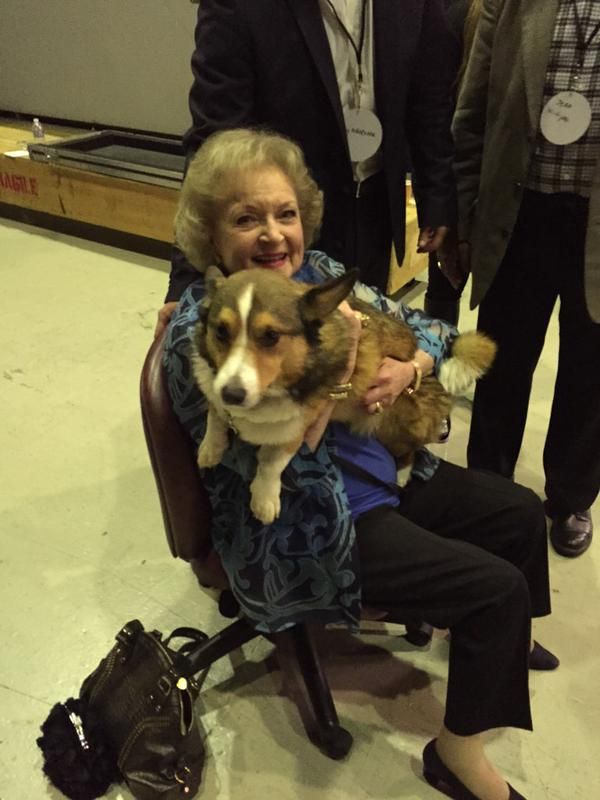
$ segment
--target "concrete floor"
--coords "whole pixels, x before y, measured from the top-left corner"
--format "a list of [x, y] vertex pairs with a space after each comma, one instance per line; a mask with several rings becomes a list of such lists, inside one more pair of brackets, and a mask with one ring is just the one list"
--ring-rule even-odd
[[[132, 617], [163, 630], [187, 623], [214, 633], [222, 625], [213, 601], [200, 591], [187, 565], [173, 560], [168, 551], [141, 427], [138, 406], [138, 377], [166, 285], [166, 265], [151, 258], [0, 220], [0, 265], [3, 287], [1, 347], [3, 390], [0, 396], [1, 514], [0, 587], [2, 656], [0, 662], [0, 800], [60, 799], [43, 778], [35, 738], [52, 704], [77, 693], [80, 683], [107, 651], [119, 626]], [[424, 744], [439, 728], [445, 691], [447, 640], [438, 633], [429, 652], [411, 650], [399, 636], [403, 629], [369, 623], [369, 634], [359, 639], [339, 630], [325, 633], [326, 666], [342, 722], [356, 740], [349, 759], [339, 763], [327, 759], [307, 741], [294, 696], [294, 683], [276, 665], [269, 642], [259, 640], [212, 667], [198, 705], [209, 751], [199, 797], [237, 800], [276, 797], [282, 800], [440, 799], [421, 777], [419, 755]], [[530, 800], [587, 800], [600, 796], [598, 675], [600, 671], [598, 580], [600, 546], [597, 542], [586, 555], [573, 561], [551, 554], [554, 615], [540, 623], [536, 636], [563, 659], [558, 672], [530, 676], [536, 733], [491, 732], [489, 751], [507, 777]], [[541, 492], [541, 453], [555, 371], [557, 336], [555, 319], [537, 375], [518, 478]], [[462, 400], [454, 411], [451, 441], [439, 450], [448, 458], [463, 464], [470, 406]], [[474, 317], [464, 303], [463, 328], [473, 327]], [[131, 796], [117, 787], [107, 796], [114, 800]], [[422, 284], [410, 302], [422, 304]]]

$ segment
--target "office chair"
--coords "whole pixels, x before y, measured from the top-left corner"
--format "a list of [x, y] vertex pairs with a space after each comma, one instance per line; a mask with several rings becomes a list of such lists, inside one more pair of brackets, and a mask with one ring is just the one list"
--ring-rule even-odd
[[[219, 609], [224, 618], [238, 617], [239, 607], [229, 587], [226, 575], [212, 545], [210, 533], [211, 512], [209, 500], [196, 463], [195, 446], [175, 415], [167, 388], [162, 361], [165, 335], [165, 332], [153, 342], [146, 357], [141, 374], [140, 397], [144, 432], [160, 500], [166, 536], [172, 554], [190, 563], [201, 585], [220, 590]], [[349, 752], [353, 741], [350, 733], [340, 726], [328, 683], [321, 666], [310, 628], [306, 625], [299, 624], [275, 637], [288, 638], [304, 681], [314, 716], [314, 730], [308, 733], [326, 755], [334, 759], [341, 759]], [[260, 635], [247, 620], [242, 617], [228, 624], [190, 656], [198, 672], [208, 667], [215, 661]], [[407, 638], [415, 644], [427, 644], [427, 627], [408, 629]]]

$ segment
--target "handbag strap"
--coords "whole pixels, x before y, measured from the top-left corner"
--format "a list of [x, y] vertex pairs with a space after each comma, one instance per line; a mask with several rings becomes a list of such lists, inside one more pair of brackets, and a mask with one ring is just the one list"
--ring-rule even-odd
[[389, 482], [377, 477], [356, 463], [352, 462], [337, 454], [331, 454], [330, 459], [344, 471], [353, 476], [377, 486], [384, 488], [396, 495], [402, 497], [404, 493], [404, 489], [394, 482]]
[[[164, 640], [160, 631], [148, 631], [149, 635], [156, 640], [160, 641], [163, 646], [169, 648], [172, 639], [183, 638], [187, 640], [177, 648], [170, 648], [174, 667], [184, 677], [191, 677], [194, 673], [208, 668], [209, 664], [196, 669], [189, 659], [190, 654], [200, 651], [209, 639], [208, 635], [202, 631], [191, 627], [184, 626], [174, 629]], [[116, 636], [117, 641], [124, 650], [126, 660], [127, 653], [131, 654], [133, 645], [140, 634], [144, 633], [144, 627], [140, 621], [136, 619], [130, 621], [123, 626]]]
[[187, 671], [188, 665], [187, 656], [209, 639], [209, 636], [201, 630], [186, 626], [182, 626], [173, 630], [165, 640], [164, 643], [167, 647], [171, 644], [171, 640], [175, 638], [184, 638], [187, 640], [176, 649], [176, 653], [181, 659], [176, 659], [178, 668]]
[[184, 638], [192, 640], [195, 642], [201, 642], [205, 641], [209, 638], [206, 633], [198, 629], [190, 627], [182, 626], [173, 630], [165, 640], [165, 644], [167, 645], [175, 638]]

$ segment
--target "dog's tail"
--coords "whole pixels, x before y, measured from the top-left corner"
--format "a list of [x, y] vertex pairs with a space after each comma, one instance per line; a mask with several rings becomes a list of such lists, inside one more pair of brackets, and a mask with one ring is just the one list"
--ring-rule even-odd
[[446, 391], [455, 395], [463, 393], [479, 378], [488, 370], [493, 362], [497, 349], [496, 345], [489, 337], [477, 331], [469, 331], [458, 336], [453, 343], [451, 357], [442, 364], [439, 375], [439, 379]]

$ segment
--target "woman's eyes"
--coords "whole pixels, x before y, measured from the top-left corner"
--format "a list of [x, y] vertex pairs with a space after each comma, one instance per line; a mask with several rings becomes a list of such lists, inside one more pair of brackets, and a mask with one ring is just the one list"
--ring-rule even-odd
[[[239, 227], [251, 227], [257, 224], [264, 223], [264, 220], [257, 215], [248, 213], [239, 215], [235, 219], [235, 225]], [[278, 213], [278, 218], [284, 221], [288, 221], [295, 220], [298, 216], [298, 211], [294, 208], [288, 208]]]
[[236, 218], [235, 224], [239, 226], [248, 226], [252, 224], [256, 221], [256, 217], [249, 214], [244, 214]]

